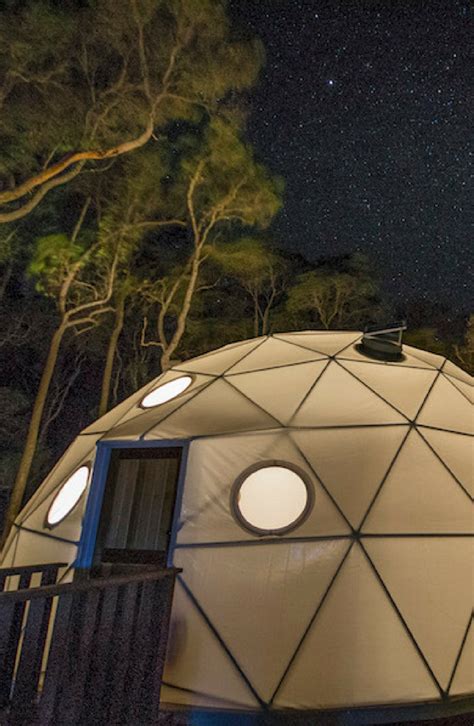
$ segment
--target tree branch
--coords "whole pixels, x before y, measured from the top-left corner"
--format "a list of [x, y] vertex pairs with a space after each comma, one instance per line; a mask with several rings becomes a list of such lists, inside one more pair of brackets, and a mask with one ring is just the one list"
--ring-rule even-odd
[[[0, 224], [8, 223], [23, 218], [33, 210], [40, 202], [48, 192], [57, 187], [70, 181], [79, 174], [85, 162], [79, 162], [73, 169], [66, 173], [59, 176], [54, 176], [52, 179], [50, 174], [49, 181], [44, 183], [40, 182], [31, 186], [31, 189], [27, 189], [22, 193], [12, 197], [12, 199], [17, 199], [25, 195], [32, 189], [41, 184], [43, 184], [33, 197], [22, 206], [12, 211], [0, 213]], [[0, 205], [12, 200], [2, 201], [2, 195], [9, 194], [14, 194], [14, 192], [0, 192]], [[40, 177], [48, 170], [45, 170], [32, 179]], [[73, 161], [68, 166], [77, 162]]]
[[[66, 302], [68, 293], [75, 276], [85, 260], [91, 253], [92, 249], [88, 248], [72, 266], [61, 287], [58, 300], [58, 307], [61, 313], [64, 315], [66, 311]], [[88, 197], [85, 202], [82, 208], [77, 222], [70, 239], [72, 245], [74, 244], [81, 229], [91, 201], [91, 197]]]
[[169, 220], [156, 221], [142, 222], [131, 224], [126, 227], [131, 228], [136, 228], [145, 229], [149, 228], [151, 229], [162, 226], [179, 226], [186, 227], [187, 225], [185, 221], [178, 219], [167, 219]]
[[[12, 190], [0, 192], [0, 204], [5, 204], [21, 198], [37, 187], [41, 185], [41, 195], [34, 204], [21, 215], [7, 219], [8, 214], [14, 215], [27, 207], [31, 202], [20, 209], [0, 216], [0, 222], [11, 221], [25, 215], [29, 211], [36, 206], [44, 195], [52, 188], [68, 181], [72, 176], [65, 175], [58, 177], [63, 171], [78, 163], [73, 176], [77, 175], [86, 161], [91, 160], [100, 160], [122, 155], [142, 146], [150, 139], [153, 131], [153, 118], [151, 114], [144, 132], [134, 139], [122, 143], [103, 151], [97, 150], [82, 151], [73, 153], [27, 180]], [[47, 182], [55, 180], [54, 184], [48, 187]], [[35, 195], [32, 201], [36, 199]]]
[[148, 65], [146, 57], [145, 44], [144, 40], [143, 25], [138, 10], [136, 0], [131, 0], [132, 13], [137, 27], [138, 35], [138, 50], [143, 80], [143, 86], [146, 97], [151, 104], [151, 95], [149, 79]]
[[146, 341], [146, 333], [148, 326], [148, 320], [147, 316], [144, 316], [142, 328], [140, 338], [140, 346], [145, 348], [150, 347], [160, 347], [163, 351], [164, 347], [161, 342], [150, 340], [152, 341]]
[[74, 364], [74, 370], [67, 373], [65, 382], [62, 389], [60, 383], [57, 383], [55, 393], [49, 403], [48, 409], [43, 420], [39, 437], [39, 443], [44, 441], [50, 425], [56, 419], [63, 409], [66, 398], [80, 372], [84, 357], [82, 354], [78, 354], [75, 359]]
[[202, 169], [204, 165], [204, 160], [201, 159], [198, 164], [190, 182], [187, 193], [187, 205], [188, 211], [191, 221], [195, 242], [196, 245], [200, 235], [200, 230], [196, 218], [194, 204], [194, 193], [197, 185], [200, 179]]

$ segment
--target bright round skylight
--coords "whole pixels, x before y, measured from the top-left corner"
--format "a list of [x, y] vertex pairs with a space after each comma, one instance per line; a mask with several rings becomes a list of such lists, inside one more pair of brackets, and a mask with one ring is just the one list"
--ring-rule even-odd
[[239, 480], [234, 493], [234, 504], [238, 517], [243, 525], [252, 530], [259, 532], [275, 532], [282, 531], [297, 525], [309, 509], [310, 505], [310, 493], [309, 486], [303, 477], [292, 468], [281, 464], [263, 466], [253, 471]]
[[175, 398], [185, 391], [191, 384], [193, 380], [191, 376], [183, 376], [159, 386], [144, 397], [141, 402], [141, 406], [147, 408], [157, 406]]
[[65, 518], [72, 510], [78, 502], [87, 487], [89, 476], [89, 466], [85, 465], [78, 468], [66, 481], [55, 498], [47, 514], [47, 524], [51, 526], [55, 526]]

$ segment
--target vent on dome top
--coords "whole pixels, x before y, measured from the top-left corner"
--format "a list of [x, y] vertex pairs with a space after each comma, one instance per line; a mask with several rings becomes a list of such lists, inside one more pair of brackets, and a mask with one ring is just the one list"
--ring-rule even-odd
[[361, 342], [355, 346], [359, 352], [364, 355], [377, 360], [386, 361], [398, 361], [403, 360], [404, 356], [402, 350], [402, 339], [403, 331], [407, 329], [406, 321], [402, 321], [387, 325], [382, 328], [378, 326], [366, 326]]

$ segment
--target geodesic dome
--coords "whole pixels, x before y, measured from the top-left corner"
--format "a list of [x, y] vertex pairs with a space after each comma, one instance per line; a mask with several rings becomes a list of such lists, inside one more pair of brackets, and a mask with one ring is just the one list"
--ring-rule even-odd
[[[472, 378], [445, 358], [404, 345], [402, 359], [392, 362], [374, 360], [359, 350], [360, 332], [305, 332], [273, 335], [233, 344], [173, 367], [82, 432], [23, 510], [5, 550], [3, 565], [76, 560], [97, 446], [140, 443], [144, 447], [162, 442], [187, 446], [174, 513], [174, 533], [168, 553], [168, 563], [182, 569], [175, 589], [169, 650], [161, 700], [169, 703], [220, 708], [284, 708], [315, 709], [446, 701], [474, 693], [473, 559]], [[78, 492], [77, 504], [68, 511], [68, 491]]]

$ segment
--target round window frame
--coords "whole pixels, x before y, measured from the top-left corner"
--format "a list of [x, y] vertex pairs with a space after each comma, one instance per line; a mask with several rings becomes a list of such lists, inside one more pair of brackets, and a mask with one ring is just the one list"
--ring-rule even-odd
[[[139, 402], [138, 407], [145, 411], [149, 411], [153, 409], [157, 408], [178, 399], [186, 394], [196, 381], [196, 375], [192, 373], [189, 373], [177, 371], [178, 373], [182, 373], [178, 377], [165, 382], [158, 385], [153, 388], [145, 394]], [[146, 398], [149, 395], [163, 386], [173, 382], [181, 378], [190, 378], [191, 381], [187, 387], [181, 392], [175, 396], [161, 403], [156, 404], [152, 406], [144, 406], [143, 402]]]
[[[88, 461], [77, 466], [73, 473], [63, 481], [52, 502], [45, 516], [44, 523], [44, 527], [50, 530], [54, 529], [62, 523], [78, 506], [82, 498], [85, 494], [90, 483], [90, 479], [92, 470], [92, 462]], [[88, 469], [87, 481], [86, 486], [74, 505], [60, 520], [52, 524], [48, 520], [49, 514], [56, 500], [63, 488], [72, 477], [84, 466]]]
[[[230, 494], [230, 510], [235, 521], [246, 531], [259, 537], [269, 536], [281, 536], [292, 531], [301, 525], [309, 516], [314, 506], [315, 498], [315, 494], [313, 482], [309, 474], [300, 467], [290, 462], [278, 459], [276, 460], [267, 460], [256, 463], [248, 467], [237, 477], [232, 486]], [[240, 490], [246, 479], [254, 473], [260, 470], [270, 467], [278, 467], [287, 469], [298, 475], [306, 487], [307, 495], [307, 500], [304, 508], [300, 515], [288, 525], [275, 529], [270, 529], [260, 528], [247, 521], [241, 512], [238, 503], [238, 497]]]

